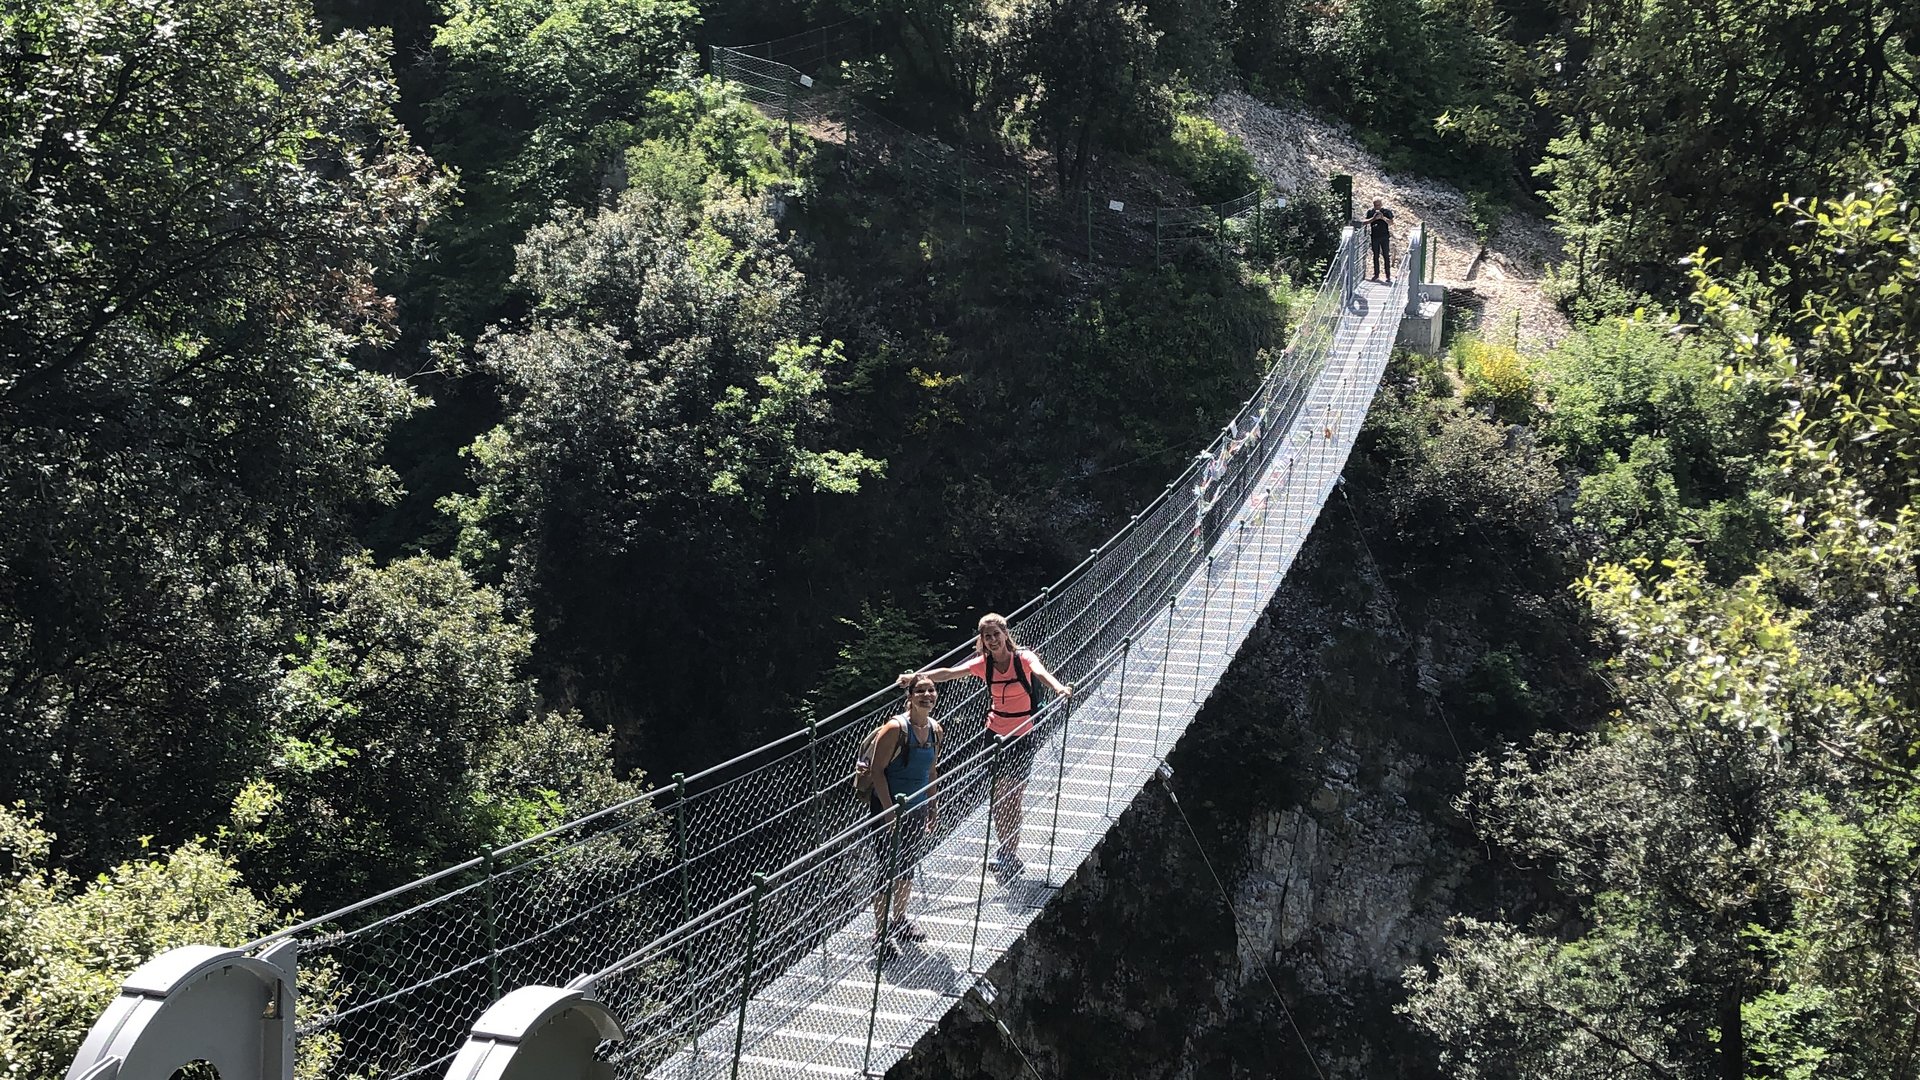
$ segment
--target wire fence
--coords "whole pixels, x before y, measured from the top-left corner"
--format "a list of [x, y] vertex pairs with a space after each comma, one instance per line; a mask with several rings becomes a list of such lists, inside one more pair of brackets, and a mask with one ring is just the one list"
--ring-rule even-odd
[[[287, 940], [299, 941], [303, 1002], [297, 1032], [303, 1058], [323, 1063], [328, 1076], [398, 1079], [442, 1075], [477, 1017], [506, 991], [529, 984], [564, 985], [592, 972], [630, 1033], [620, 1058], [641, 1072], [711, 1027], [725, 1002], [764, 982], [864, 910], [886, 851], [850, 790], [857, 745], [872, 728], [899, 710], [898, 690], [887, 687], [818, 722], [719, 765], [396, 889], [279, 931], [248, 946], [256, 951]], [[1262, 499], [1253, 487], [1326, 361], [1361, 267], [1350, 230], [1314, 299], [1300, 315], [1291, 343], [1231, 423], [1155, 500], [1072, 571], [1009, 616], [1017, 638], [1038, 649], [1061, 678], [1095, 691], [1124, 655], [1131, 637], [1161, 614], [1232, 520]], [[946, 781], [938, 809], [945, 825], [960, 821], [984, 802], [993, 749], [984, 727], [983, 685], [972, 679], [949, 684], [935, 715], [945, 724]], [[1042, 715], [1043, 726], [1067, 714], [1054, 702]], [[964, 644], [934, 662], [956, 661]]]
[[963, 233], [998, 236], [1041, 245], [1090, 261], [1135, 264], [1165, 261], [1195, 249], [1241, 254], [1277, 251], [1294, 199], [1257, 189], [1225, 202], [1176, 206], [1144, 205], [1140, 200], [1098, 196], [1091, 190], [1060, 190], [1034, 178], [1022, 163], [986, 162], [972, 152], [910, 130], [862, 103], [840, 80], [836, 62], [855, 53], [860, 38], [851, 33], [809, 44], [810, 34], [748, 47], [710, 46], [710, 67], [714, 76], [738, 86], [744, 98], [787, 127], [823, 121], [844, 125], [845, 148], [853, 161], [894, 170], [911, 178], [911, 185], [895, 193], [899, 200], [948, 217]]
[[[298, 940], [304, 997], [297, 1030], [303, 1056], [336, 1075], [405, 1079], [442, 1074], [480, 1012], [510, 989], [600, 974], [599, 989], [634, 1035], [620, 1050], [623, 1072], [645, 1069], [698, 1037], [741, 989], [770, 979], [864, 909], [887, 844], [876, 842], [864, 808], [848, 795], [856, 746], [870, 729], [899, 708], [893, 690], [884, 689], [786, 737], [612, 807], [261, 939], [252, 949]], [[1348, 241], [1295, 331], [1292, 344], [1233, 422], [1148, 508], [1068, 575], [1011, 615], [1016, 634], [1040, 648], [1064, 679], [1098, 685], [1137, 628], [1155, 616], [1249, 494], [1253, 471], [1317, 375], [1359, 268], [1355, 247]], [[1261, 214], [1279, 204], [1256, 192], [1224, 204], [1139, 211], [1080, 192], [1077, 201], [1012, 192], [952, 147], [908, 131], [800, 72], [799, 66], [822, 68], [860, 51], [866, 28], [853, 20], [756, 46], [714, 49], [715, 73], [739, 83], [748, 99], [782, 119], [801, 121], [849, 108], [876, 138], [858, 140], [857, 152], [947, 180], [966, 227], [1016, 229], [1094, 259], [1165, 257], [1183, 243], [1237, 244], [1259, 232]], [[983, 693], [971, 679], [943, 697], [938, 714], [948, 730], [942, 817], [965, 817], [985, 800], [993, 749], [983, 729]]]
[[[1219, 675], [1289, 563], [1346, 457], [1392, 340], [1405, 290], [1382, 289], [1377, 312], [1357, 302], [1359, 248], [1343, 243], [1290, 351], [1193, 467], [1082, 566], [1048, 591], [1015, 629], [1075, 685], [1072, 699], [1048, 703], [1036, 721], [1038, 799], [1004, 783], [1003, 745], [949, 712], [946, 724], [966, 732], [938, 783], [933, 834], [947, 839], [922, 859], [884, 817], [857, 822], [785, 865], [751, 877], [747, 886], [698, 918], [685, 936], [670, 936], [570, 985], [595, 991], [629, 1033], [612, 1058], [621, 1077], [878, 1075], [966, 989], [960, 971], [976, 977], [1025, 927], [1005, 892], [988, 902], [988, 863], [1000, 805], [1024, 798], [1028, 817], [1052, 816], [1028, 835], [1037, 862], [1044, 832], [1046, 887], [1026, 895], [1035, 908], [1082, 858], [1140, 785]], [[926, 881], [919, 910], [939, 923], [928, 946], [907, 957], [881, 929], [895, 916], [888, 887], [911, 858]], [[1337, 341], [1343, 343], [1347, 367], [1328, 373]], [[1266, 552], [1267, 535], [1285, 538], [1286, 551]], [[1180, 695], [1179, 716], [1161, 714], [1171, 694]], [[1152, 702], [1151, 738], [1142, 715]]]

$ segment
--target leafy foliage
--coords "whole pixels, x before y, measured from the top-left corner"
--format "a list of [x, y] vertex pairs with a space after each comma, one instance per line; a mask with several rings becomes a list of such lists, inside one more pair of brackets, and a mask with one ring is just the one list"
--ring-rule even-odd
[[1461, 560], [1489, 571], [1524, 560], [1520, 553], [1534, 549], [1539, 538], [1554, 538], [1562, 532], [1554, 502], [1561, 486], [1550, 456], [1523, 444], [1509, 442], [1510, 432], [1451, 401], [1416, 397], [1380, 401], [1369, 423], [1369, 453], [1386, 472], [1380, 482], [1397, 495], [1389, 505], [1389, 524], [1396, 541], [1424, 560]]
[[1565, 117], [1540, 169], [1582, 291], [1596, 267], [1639, 286], [1673, 287], [1679, 259], [1703, 245], [1738, 264], [1761, 263], [1787, 241], [1786, 222], [1766, 212], [1782, 190], [1830, 190], [1859, 167], [1863, 155], [1911, 153], [1897, 138], [1916, 121], [1915, 60], [1911, 50], [1920, 15], [1867, 0], [1775, 0], [1731, 7], [1680, 2], [1626, 4], [1597, 0], [1576, 7], [1583, 50], [1568, 52], [1578, 65], [1560, 107]]
[[1469, 336], [1457, 337], [1450, 350], [1464, 383], [1464, 399], [1468, 404], [1486, 407], [1495, 418], [1511, 423], [1519, 423], [1531, 418], [1535, 405], [1534, 377], [1527, 359], [1516, 348]]
[[611, 635], [643, 656], [669, 656], [686, 644], [680, 629], [716, 603], [736, 612], [752, 611], [757, 562], [769, 513], [789, 497], [852, 491], [882, 464], [856, 451], [822, 446], [828, 370], [841, 359], [838, 344], [800, 339], [807, 312], [801, 276], [762, 203], [724, 192], [695, 210], [635, 189], [595, 216], [566, 212], [529, 234], [516, 281], [530, 295], [530, 317], [489, 331], [479, 345], [480, 362], [501, 380], [507, 396], [507, 422], [472, 450], [481, 490], [448, 503], [465, 524], [467, 553], [498, 545], [511, 593], [540, 614], [545, 662], [583, 673], [597, 693], [618, 692], [619, 708], [601, 719], [629, 720], [637, 674], [648, 681], [647, 710], [658, 715], [697, 711], [703, 691], [682, 679], [662, 684], [650, 664], [639, 674], [608, 667], [598, 644]]
[[1304, 98], [1329, 107], [1355, 123], [1359, 134], [1396, 165], [1417, 161], [1422, 168], [1505, 187], [1511, 160], [1533, 138], [1535, 105], [1529, 91], [1542, 80], [1549, 50], [1528, 43], [1536, 27], [1515, 28], [1516, 19], [1536, 21], [1546, 4], [1497, 5], [1478, 0], [1359, 0], [1334, 5], [1292, 0], [1255, 0], [1230, 7], [1236, 61], [1269, 95]]
[[1008, 31], [1012, 44], [1009, 85], [1000, 94], [1020, 112], [1030, 111], [1043, 134], [1062, 188], [1080, 188], [1086, 183], [1095, 143], [1140, 148], [1134, 141], [1165, 129], [1168, 119], [1155, 89], [1154, 51], [1160, 34], [1148, 24], [1145, 7], [1127, 0], [1047, 0], [1017, 9]]
[[1723, 580], [1749, 568], [1778, 531], [1766, 498], [1762, 468], [1770, 398], [1756, 387], [1729, 387], [1721, 379], [1721, 360], [1712, 347], [1672, 323], [1640, 315], [1602, 320], [1582, 328], [1541, 359], [1546, 405], [1540, 431], [1582, 475], [1574, 508], [1576, 521], [1594, 542], [1621, 562], [1643, 557], [1656, 563], [1695, 550]]
[[745, 103], [736, 87], [710, 78], [692, 79], [675, 77], [651, 92], [642, 131], [646, 136], [625, 152], [629, 185], [677, 203], [691, 211], [698, 211], [715, 183], [737, 186], [750, 193], [768, 188], [785, 177], [786, 170], [772, 142], [768, 121]]
[[0, 1069], [16, 1077], [62, 1075], [96, 1017], [117, 993], [125, 972], [165, 950], [187, 944], [244, 942], [281, 923], [281, 916], [246, 890], [231, 860], [195, 840], [158, 857], [127, 861], [91, 881], [81, 881], [47, 864], [54, 837], [17, 808], [0, 806], [0, 854], [12, 864], [0, 892], [0, 1003]]
[[[1786, 544], [1734, 583], [1716, 587], [1692, 554], [1668, 559], [1664, 579], [1648, 580], [1649, 563], [1599, 565], [1581, 587], [1615, 635], [1622, 707], [1612, 727], [1587, 736], [1536, 739], [1527, 751], [1476, 764], [1465, 803], [1488, 837], [1516, 856], [1545, 864], [1589, 924], [1566, 946], [1550, 941], [1550, 929], [1462, 925], [1436, 974], [1410, 973], [1409, 1016], [1447, 1040], [1446, 1055], [1469, 1075], [1504, 1075], [1506, 1069], [1581, 1076], [1567, 1050], [1595, 1032], [1635, 1032], [1637, 1046], [1615, 1035], [1602, 1060], [1644, 1074], [1901, 1076], [1920, 1055], [1910, 1004], [1920, 987], [1920, 938], [1910, 917], [1920, 849], [1908, 841], [1919, 787], [1912, 650], [1914, 486], [1898, 467], [1914, 452], [1916, 428], [1890, 418], [1903, 407], [1912, 365], [1910, 303], [1920, 266], [1909, 254], [1916, 213], [1891, 185], [1863, 197], [1783, 206], [1809, 228], [1781, 270], [1801, 302], [1783, 312], [1757, 285], [1725, 283], [1698, 269], [1699, 299], [1729, 372], [1786, 408], [1776, 422]], [[1619, 955], [1598, 971], [1562, 960]], [[1538, 1001], [1567, 1014], [1541, 1024]]]
[[434, 231], [441, 269], [414, 289], [449, 329], [469, 334], [494, 313], [513, 266], [512, 246], [558, 202], [588, 205], [623, 185], [627, 148], [640, 140], [638, 126], [651, 93], [679, 72], [698, 13], [687, 0], [451, 0], [433, 42], [446, 64], [442, 84], [427, 107], [428, 144], [437, 160], [458, 170], [466, 197], [460, 211], [445, 218]]
[[[380, 566], [358, 559], [343, 578], [322, 590], [325, 607], [314, 632], [289, 659], [274, 759], [236, 801], [237, 842], [256, 881], [309, 885], [312, 901], [329, 904], [374, 892], [544, 827], [562, 810], [595, 810], [625, 790], [608, 776], [605, 750], [570, 717], [537, 717], [532, 686], [525, 673], [533, 636], [505, 616], [502, 599], [449, 561], [419, 557]], [[517, 749], [535, 755], [524, 767], [502, 760]], [[570, 749], [559, 759], [539, 747], [556, 740]], [[526, 799], [550, 799], [551, 805], [529, 812]]]
[[376, 38], [353, 34], [322, 42], [299, 3], [70, 0], [8, 16], [0, 156], [18, 165], [0, 174], [0, 353], [0, 506], [0, 727], [10, 739], [0, 786], [31, 801], [71, 853], [101, 864], [141, 832], [178, 839], [208, 827], [269, 749], [263, 737], [277, 656], [302, 582], [327, 574], [343, 543], [348, 510], [388, 493], [391, 476], [377, 464], [385, 433], [416, 404], [406, 386], [355, 367], [356, 350], [389, 340], [393, 313], [374, 272], [398, 259], [443, 189], [391, 117], [393, 93]]
[[1217, 203], [1237, 198], [1258, 186], [1252, 158], [1242, 143], [1204, 115], [1182, 112], [1174, 117], [1167, 148], [1162, 154], [1169, 167], [1188, 182], [1202, 203]]

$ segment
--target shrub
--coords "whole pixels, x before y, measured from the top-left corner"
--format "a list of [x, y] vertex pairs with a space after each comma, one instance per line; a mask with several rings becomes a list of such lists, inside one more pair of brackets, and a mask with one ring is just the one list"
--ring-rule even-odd
[[1251, 247], [1251, 256], [1271, 263], [1297, 281], [1316, 282], [1336, 251], [1341, 227], [1340, 212], [1330, 192], [1289, 195], [1284, 206], [1265, 205], [1255, 218], [1256, 228]]
[[1451, 351], [1465, 384], [1465, 399], [1471, 405], [1490, 406], [1496, 418], [1512, 423], [1528, 422], [1534, 413], [1534, 384], [1532, 364], [1514, 348], [1463, 335], [1455, 341]]
[[53, 837], [22, 810], [0, 805], [0, 862], [11, 864], [6, 882], [0, 885], [0, 1002], [0, 1076], [47, 1077], [62, 1075], [90, 1026], [117, 993], [124, 977], [140, 964], [169, 949], [192, 943], [237, 945], [280, 923], [278, 914], [247, 891], [230, 859], [195, 840], [159, 857], [125, 862], [85, 884], [46, 864]]
[[1222, 202], [1245, 194], [1258, 186], [1253, 159], [1240, 140], [1206, 117], [1190, 113], [1181, 113], [1176, 116], [1167, 147], [1160, 156], [1164, 164], [1189, 184], [1202, 202]]
[[1644, 559], [1655, 564], [1680, 556], [1686, 548], [1681, 539], [1685, 517], [1677, 484], [1673, 475], [1673, 458], [1667, 442], [1644, 435], [1635, 439], [1625, 459], [1608, 450], [1599, 470], [1583, 478], [1573, 507], [1575, 523], [1595, 536], [1610, 559]]

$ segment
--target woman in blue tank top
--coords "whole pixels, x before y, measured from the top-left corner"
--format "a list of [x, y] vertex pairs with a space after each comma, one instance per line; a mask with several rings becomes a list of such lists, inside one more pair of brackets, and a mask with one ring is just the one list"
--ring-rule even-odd
[[[896, 794], [908, 797], [904, 813], [892, 828], [874, 831], [875, 853], [883, 869], [891, 859], [896, 867], [890, 888], [884, 879], [876, 890], [874, 905], [878, 958], [883, 962], [897, 953], [892, 940], [919, 941], [926, 936], [906, 915], [914, 868], [937, 824], [934, 783], [937, 773], [941, 728], [930, 716], [938, 695], [933, 680], [921, 675], [909, 687], [906, 710], [892, 718], [874, 746], [874, 760], [889, 763], [874, 775], [868, 810], [875, 817], [889, 813]], [[898, 855], [891, 850], [897, 839]]]

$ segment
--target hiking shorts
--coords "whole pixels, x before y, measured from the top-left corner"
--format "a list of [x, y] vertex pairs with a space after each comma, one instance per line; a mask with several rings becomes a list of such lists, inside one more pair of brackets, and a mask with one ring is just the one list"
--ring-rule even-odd
[[[890, 859], [895, 860], [894, 883], [911, 882], [914, 876], [914, 867], [925, 852], [929, 839], [927, 830], [931, 803], [925, 801], [907, 808], [898, 830], [899, 850], [896, 856], [893, 849], [896, 833], [894, 828], [880, 827], [873, 832], [870, 842], [877, 861], [876, 879], [883, 882]], [[883, 815], [886, 809], [876, 794], [869, 793], [869, 820]]]
[[1020, 736], [1008, 739], [1001, 750], [998, 766], [998, 775], [1001, 780], [1024, 784], [1028, 780], [1037, 754], [1040, 741], [1038, 731], [1029, 726], [1028, 731]]

